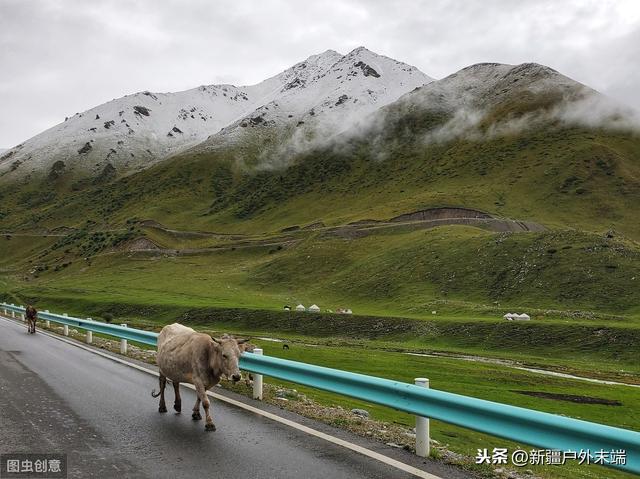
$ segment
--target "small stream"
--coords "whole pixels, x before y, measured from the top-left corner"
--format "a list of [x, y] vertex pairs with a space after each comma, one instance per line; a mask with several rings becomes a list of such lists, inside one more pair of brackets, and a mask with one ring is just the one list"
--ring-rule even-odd
[[[404, 355], [445, 359], [452, 359], [482, 363], [494, 364], [537, 374], [562, 378], [589, 382], [599, 384], [607, 385], [624, 386], [640, 388], [640, 384], [635, 384], [585, 377], [542, 369], [522, 366], [515, 361], [498, 359], [469, 355], [452, 355], [442, 354], [405, 352]], [[280, 343], [284, 343], [285, 340], [276, 338], [266, 337], [256, 337], [256, 339], [266, 341]], [[318, 347], [318, 345], [306, 344], [300, 344], [303, 346], [314, 347]]]
[[466, 355], [458, 356], [438, 354], [418, 353], [403, 353], [407, 355], [427, 357], [453, 359], [475, 362], [495, 364], [515, 369], [543, 375], [551, 376], [583, 381], [600, 384], [622, 386], [626, 386], [640, 388], [640, 384], [633, 384], [579, 376], [542, 369], [521, 366], [512, 361], [488, 358], [477, 356], [470, 356]]

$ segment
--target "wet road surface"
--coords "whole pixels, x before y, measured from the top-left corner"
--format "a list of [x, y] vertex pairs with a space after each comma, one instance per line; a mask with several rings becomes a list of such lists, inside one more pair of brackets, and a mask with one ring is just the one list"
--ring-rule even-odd
[[[0, 318], [0, 453], [38, 452], [43, 453], [66, 453], [70, 477], [171, 478], [211, 477], [216, 478], [293, 478], [297, 479], [386, 478], [411, 478], [415, 476], [271, 420], [212, 399], [213, 414], [217, 432], [204, 432], [204, 421], [192, 421], [190, 415], [196, 394], [190, 389], [182, 388], [183, 411], [181, 415], [173, 414], [173, 388], [167, 387], [168, 414], [157, 413], [157, 399], [151, 398], [150, 391], [158, 386], [156, 377], [39, 333], [28, 336], [25, 326]], [[398, 451], [299, 417], [308, 425], [350, 440], [446, 478], [465, 478], [465, 474], [449, 467], [424, 461], [404, 451]]]

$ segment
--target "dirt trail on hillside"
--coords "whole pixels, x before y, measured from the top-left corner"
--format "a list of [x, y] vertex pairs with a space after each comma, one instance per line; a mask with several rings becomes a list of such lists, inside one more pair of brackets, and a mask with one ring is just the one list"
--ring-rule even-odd
[[421, 210], [396, 216], [388, 220], [363, 220], [350, 223], [346, 225], [330, 228], [325, 228], [327, 232], [345, 238], [357, 238], [367, 236], [381, 229], [394, 229], [400, 231], [412, 231], [422, 229], [428, 229], [440, 226], [451, 225], [462, 225], [476, 227], [495, 232], [511, 232], [515, 233], [526, 232], [540, 232], [546, 229], [538, 223], [496, 217], [482, 211], [465, 208], [444, 207]]
[[[384, 228], [424, 229], [447, 225], [464, 225], [477, 227], [497, 232], [538, 232], [545, 231], [544, 226], [534, 222], [517, 220], [499, 217], [486, 212], [469, 208], [455, 207], [442, 207], [420, 210], [399, 215], [386, 220], [378, 220], [368, 219], [355, 221], [344, 225], [332, 226], [326, 226], [323, 222], [319, 221], [304, 226], [296, 225], [283, 228], [279, 231], [288, 240], [304, 232], [319, 231], [346, 237], [359, 237], [367, 235]], [[216, 237], [245, 242], [265, 242], [264, 236], [259, 236], [231, 233], [179, 230], [169, 228], [153, 220], [144, 220], [137, 223], [141, 226], [152, 228], [183, 238], [191, 238]], [[276, 239], [270, 238], [271, 242]]]
[[[448, 225], [461, 225], [475, 227], [490, 231], [519, 233], [545, 231], [544, 227], [537, 223], [497, 217], [483, 211], [459, 207], [441, 207], [421, 210], [402, 214], [386, 220], [365, 219], [338, 226], [327, 226], [320, 221], [304, 226], [294, 225], [285, 228], [275, 235], [262, 234], [252, 235], [191, 230], [181, 230], [170, 228], [154, 220], [149, 219], [137, 221], [137, 225], [146, 228], [153, 229], [176, 238], [185, 240], [206, 238], [224, 240], [224, 244], [194, 248], [168, 248], [145, 236], [138, 237], [116, 249], [95, 255], [99, 256], [116, 252], [144, 253], [162, 255], [191, 255], [204, 254], [221, 251], [259, 247], [273, 247], [280, 248], [289, 247], [303, 240], [309, 232], [320, 232], [322, 237], [338, 237], [346, 239], [355, 239], [365, 237], [382, 230], [402, 233]], [[57, 228], [51, 231], [40, 233], [3, 233], [8, 236], [50, 236], [63, 237], [76, 230], [72, 228]]]

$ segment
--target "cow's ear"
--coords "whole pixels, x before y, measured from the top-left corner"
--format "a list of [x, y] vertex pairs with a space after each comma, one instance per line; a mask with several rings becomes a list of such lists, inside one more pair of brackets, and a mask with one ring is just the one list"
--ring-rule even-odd
[[221, 340], [218, 339], [214, 337], [212, 337], [212, 339], [215, 343], [220, 344], [221, 344]]
[[245, 339], [237, 339], [236, 341], [238, 345], [244, 344], [245, 343], [249, 341], [251, 339], [249, 338]]

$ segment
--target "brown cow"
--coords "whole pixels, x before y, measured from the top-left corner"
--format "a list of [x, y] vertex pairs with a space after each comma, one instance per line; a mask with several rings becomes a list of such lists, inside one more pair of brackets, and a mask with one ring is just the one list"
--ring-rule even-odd
[[235, 381], [239, 381], [241, 376], [238, 366], [239, 359], [241, 352], [239, 345], [243, 344], [248, 340], [239, 340], [230, 337], [214, 338], [204, 333], [199, 333], [178, 323], [174, 323], [163, 328], [158, 338], [158, 344], [157, 363], [160, 370], [159, 381], [160, 389], [159, 393], [152, 392], [153, 397], [160, 396], [159, 413], [167, 412], [164, 395], [167, 378], [173, 383], [175, 395], [174, 408], [176, 412], [181, 413], [181, 400], [179, 390], [180, 381], [194, 384], [196, 391], [197, 399], [193, 408], [192, 419], [197, 420], [203, 419], [200, 413], [200, 403], [203, 405], [206, 419], [205, 430], [212, 431], [216, 429], [209, 411], [210, 404], [206, 391], [218, 383], [223, 374], [229, 376]]
[[27, 305], [25, 312], [25, 317], [27, 322], [28, 328], [28, 334], [35, 334], [36, 330], [37, 311], [32, 305]]

